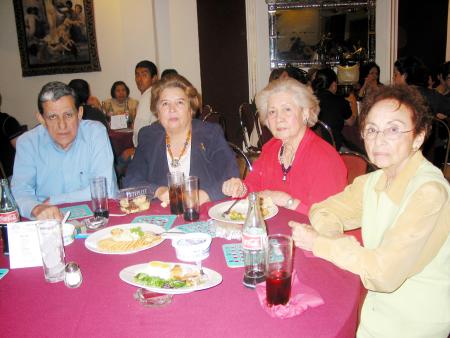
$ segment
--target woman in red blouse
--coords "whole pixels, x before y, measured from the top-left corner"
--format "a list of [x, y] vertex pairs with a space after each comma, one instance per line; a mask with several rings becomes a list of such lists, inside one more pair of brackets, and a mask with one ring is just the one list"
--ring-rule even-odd
[[236, 198], [244, 197], [248, 191], [259, 191], [263, 197], [271, 197], [275, 204], [307, 214], [312, 204], [323, 200], [343, 190], [347, 182], [347, 170], [339, 155], [333, 147], [309, 129], [316, 123], [319, 110], [319, 103], [310, 88], [293, 79], [278, 79], [272, 82], [256, 96], [256, 103], [260, 116], [261, 122], [265, 124], [273, 134], [273, 138], [264, 145], [260, 156], [253, 165], [253, 170], [243, 181], [238, 178], [232, 178], [224, 182], [222, 189], [224, 194]]

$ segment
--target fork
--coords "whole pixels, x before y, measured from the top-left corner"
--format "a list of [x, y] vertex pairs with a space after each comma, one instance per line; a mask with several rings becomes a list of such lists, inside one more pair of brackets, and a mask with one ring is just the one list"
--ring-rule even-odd
[[227, 210], [223, 212], [221, 216], [224, 218], [230, 213], [232, 209], [240, 200], [241, 199], [236, 199], [230, 206]]

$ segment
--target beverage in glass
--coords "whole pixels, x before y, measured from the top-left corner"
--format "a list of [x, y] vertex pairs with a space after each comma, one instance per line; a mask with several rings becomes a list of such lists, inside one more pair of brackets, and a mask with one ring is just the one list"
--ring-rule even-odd
[[175, 172], [173, 173], [168, 173], [168, 185], [169, 191], [170, 209], [172, 214], [178, 215], [183, 214], [183, 194], [184, 174], [181, 172]]
[[184, 180], [183, 201], [184, 216], [184, 220], [189, 221], [195, 221], [199, 219], [199, 194], [198, 177], [194, 176], [189, 176]]
[[266, 254], [266, 296], [268, 306], [277, 305], [283, 305], [287, 304], [290, 298], [291, 290], [292, 266], [293, 260], [292, 261], [293, 246], [292, 239], [290, 236], [279, 234], [268, 236], [268, 246]]
[[45, 221], [41, 221], [37, 223], [37, 229], [41, 253], [45, 278], [47, 282], [52, 283], [62, 281], [64, 277], [65, 262], [64, 261], [64, 253], [60, 222], [55, 220], [47, 220]]
[[108, 202], [108, 198], [107, 181], [106, 177], [96, 177], [90, 180], [90, 186], [92, 204], [92, 208], [94, 213], [94, 218], [100, 221], [101, 219], [103, 225], [107, 224], [109, 216]]

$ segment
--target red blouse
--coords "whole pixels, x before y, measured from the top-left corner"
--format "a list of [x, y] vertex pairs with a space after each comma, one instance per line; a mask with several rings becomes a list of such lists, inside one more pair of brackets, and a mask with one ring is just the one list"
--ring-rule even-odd
[[290, 171], [287, 175], [287, 181], [282, 181], [283, 173], [278, 159], [278, 155], [282, 142], [278, 139], [273, 138], [264, 145], [260, 157], [253, 163], [253, 171], [249, 173], [245, 179], [249, 192], [266, 190], [283, 191], [289, 194], [294, 198], [301, 201], [296, 211], [307, 215], [312, 204], [319, 202], [343, 190], [347, 183], [347, 170], [343, 161], [338, 153], [332, 146], [322, 139], [309, 129], [307, 129], [304, 136], [299, 145]]

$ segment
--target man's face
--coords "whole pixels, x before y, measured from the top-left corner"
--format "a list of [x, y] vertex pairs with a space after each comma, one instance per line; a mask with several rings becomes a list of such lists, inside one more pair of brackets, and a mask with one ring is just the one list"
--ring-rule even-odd
[[37, 113], [39, 121], [48, 131], [53, 141], [63, 149], [67, 150], [75, 139], [77, 134], [79, 123], [83, 114], [83, 108], [76, 109], [74, 99], [70, 96], [64, 96], [55, 101], [47, 101], [42, 104], [44, 112], [43, 115]]
[[154, 79], [147, 68], [138, 67], [135, 71], [135, 78], [136, 84], [141, 94], [151, 87], [152, 84]]

